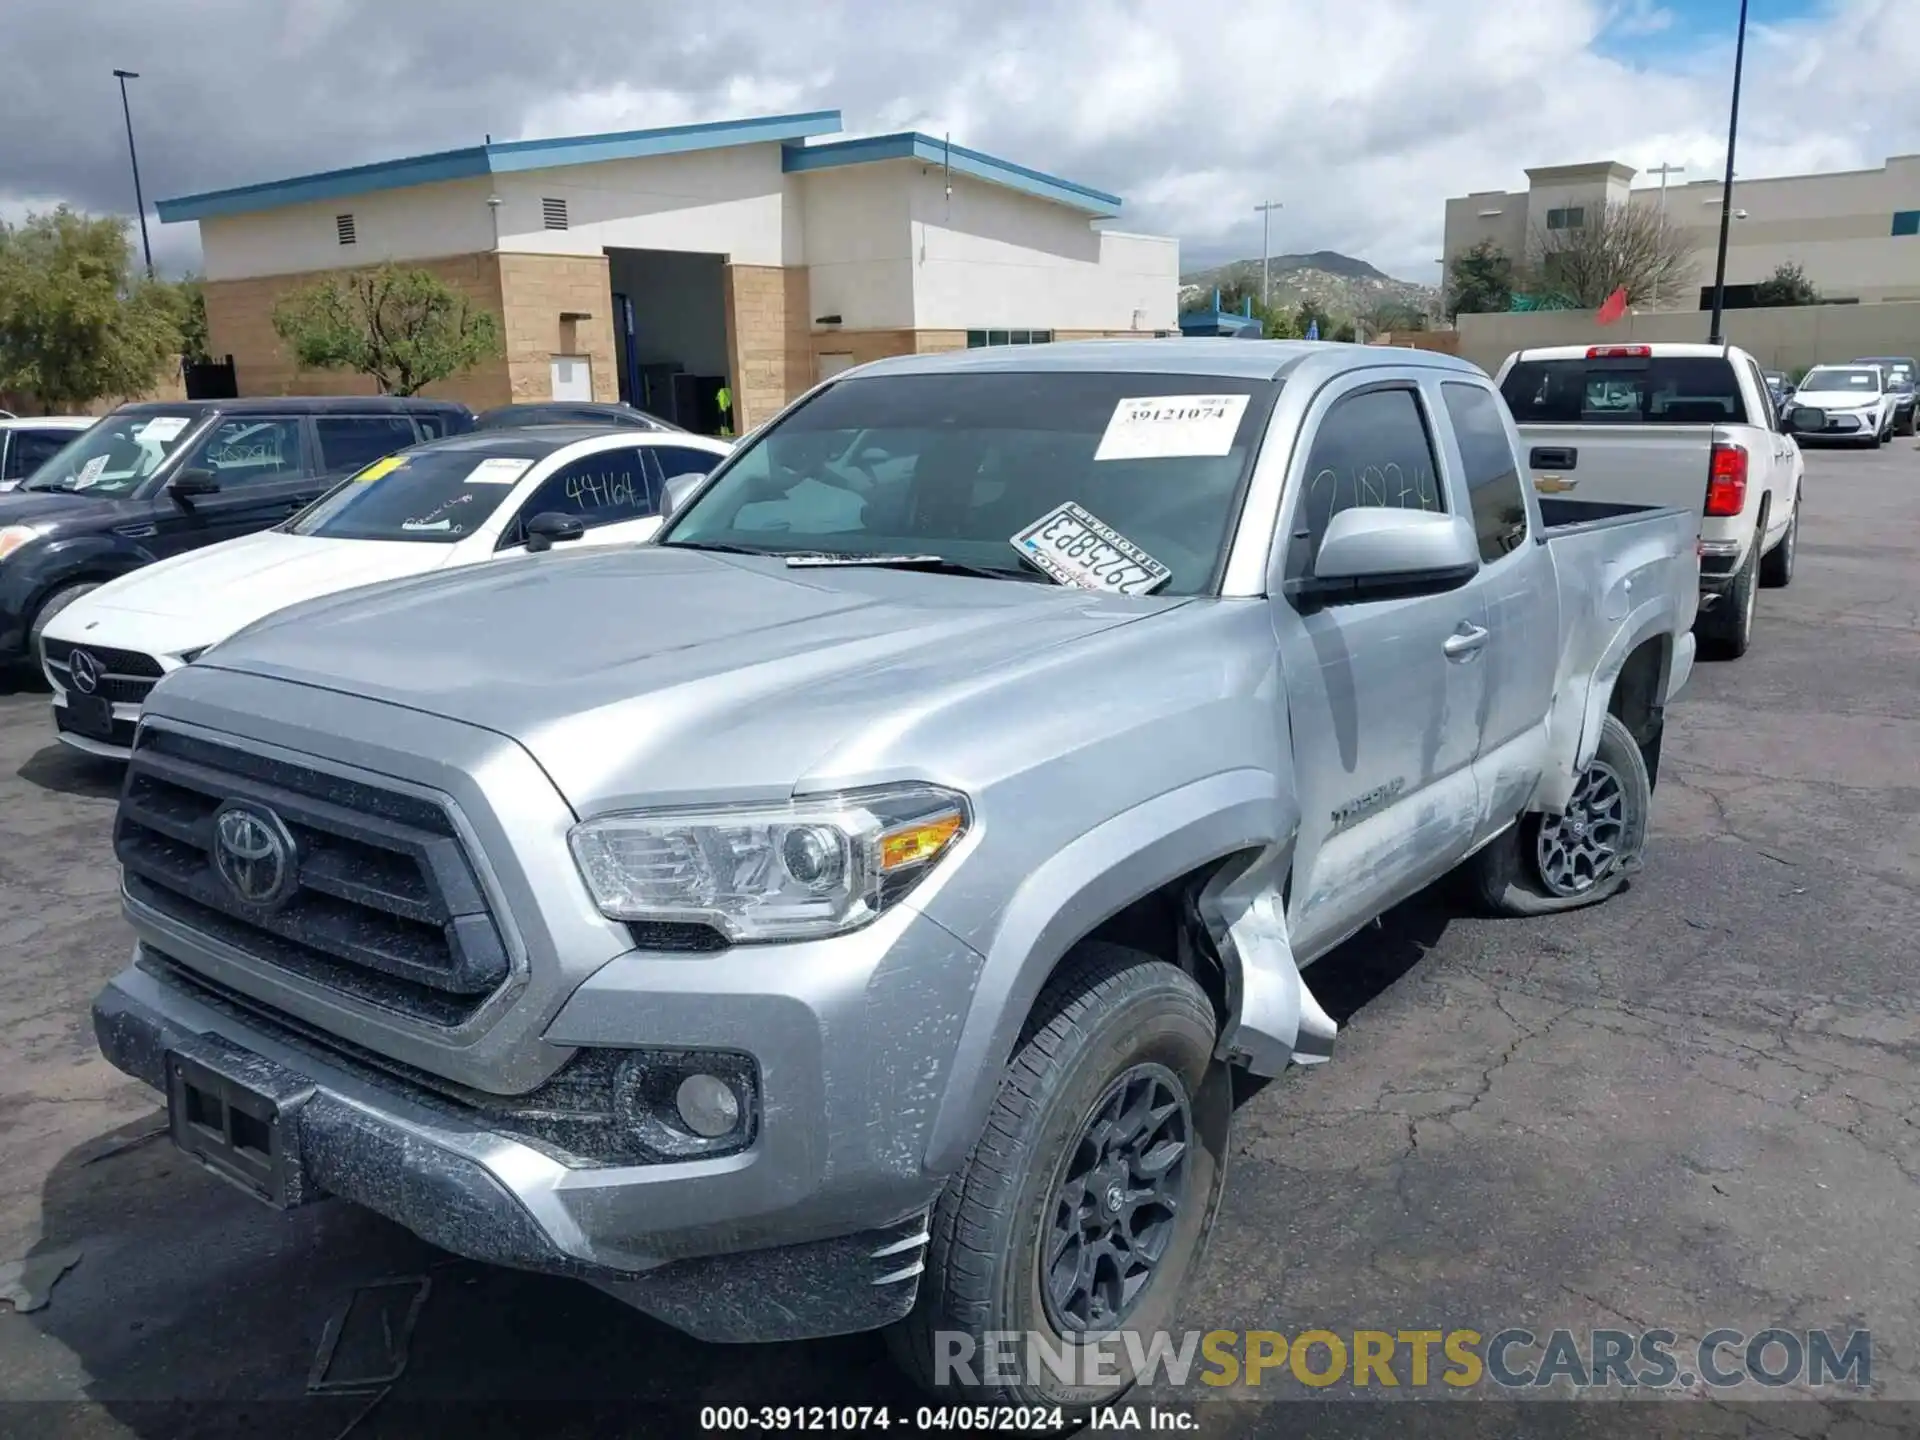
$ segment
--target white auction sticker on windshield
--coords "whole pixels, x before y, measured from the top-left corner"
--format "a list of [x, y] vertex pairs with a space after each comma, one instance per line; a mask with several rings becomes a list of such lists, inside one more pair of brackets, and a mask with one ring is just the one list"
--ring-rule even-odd
[[162, 416], [149, 421], [136, 432], [136, 439], [156, 443], [165, 443], [174, 439], [186, 429], [190, 422], [188, 417]]
[[86, 488], [96, 484], [104, 473], [109, 457], [103, 455], [94, 457], [83, 466], [75, 477], [74, 483], [76, 488]]
[[1067, 501], [1010, 538], [1016, 549], [1061, 583], [1106, 592], [1133, 595], [1149, 593], [1170, 579], [1170, 569], [1075, 503]]
[[484, 484], [507, 485], [515, 483], [533, 465], [531, 460], [507, 457], [494, 457], [482, 460], [466, 478], [465, 484]]
[[1186, 395], [1126, 398], [1118, 402], [1094, 456], [1095, 461], [1137, 459], [1215, 457], [1228, 455], [1250, 397], [1244, 394]]

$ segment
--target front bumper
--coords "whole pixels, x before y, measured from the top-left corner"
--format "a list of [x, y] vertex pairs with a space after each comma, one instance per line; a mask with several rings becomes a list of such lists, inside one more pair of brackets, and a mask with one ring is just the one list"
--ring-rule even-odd
[[[646, 1164], [592, 1164], [498, 1127], [364, 1053], [334, 1052], [325, 1039], [178, 978], [143, 952], [94, 1002], [94, 1025], [102, 1052], [117, 1068], [165, 1092], [169, 1051], [266, 1093], [299, 1099], [282, 1113], [298, 1201], [336, 1195], [380, 1213], [435, 1245], [478, 1261], [581, 1278], [669, 1324], [706, 1340], [751, 1342], [818, 1337], [880, 1327], [904, 1316], [914, 1304], [927, 1236], [926, 1219], [941, 1182], [904, 1161], [918, 1136], [910, 1104], [894, 1129], [849, 1142], [848, 1127], [874, 1123], [861, 1039], [844, 1034], [839, 1074], [793, 1076], [780, 1070], [810, 1058], [787, 1037], [762, 1037], [781, 1061], [766, 1066], [763, 1125], [749, 1149], [729, 1156]], [[856, 1113], [815, 1113], [806, 1096], [825, 1102], [836, 1081], [855, 1093], [833, 1097]]]

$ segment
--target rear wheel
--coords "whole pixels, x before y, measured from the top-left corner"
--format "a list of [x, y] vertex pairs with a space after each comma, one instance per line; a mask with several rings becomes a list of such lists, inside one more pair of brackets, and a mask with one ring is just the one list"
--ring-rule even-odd
[[[982, 1138], [935, 1208], [922, 1286], [913, 1313], [887, 1333], [896, 1360], [925, 1387], [970, 1401], [1086, 1408], [1118, 1397], [1134, 1384], [1124, 1331], [1143, 1337], [1172, 1323], [1185, 1282], [1201, 1256], [1223, 1189], [1232, 1112], [1228, 1070], [1214, 1061], [1215, 1016], [1200, 986], [1176, 966], [1119, 946], [1091, 942], [1079, 948], [1044, 990], [1001, 1085]], [[995, 1331], [1034, 1336], [1042, 1350], [1038, 1365], [1025, 1353], [1008, 1357], [1017, 1379], [991, 1379], [982, 1370]]]
[[1759, 541], [1757, 532], [1747, 557], [1727, 590], [1713, 608], [1702, 613], [1696, 622], [1696, 635], [1707, 657], [1725, 660], [1736, 659], [1744, 655], [1749, 647], [1756, 602], [1756, 571], [1759, 561]]
[[1613, 715], [1606, 716], [1596, 753], [1580, 777], [1566, 812], [1558, 816], [1530, 815], [1467, 861], [1467, 872], [1479, 900], [1495, 913], [1516, 916], [1550, 914], [1598, 902], [1615, 892], [1637, 866], [1645, 838], [1651, 806], [1651, 781], [1642, 751], [1623, 722]]
[[1798, 505], [1797, 501], [1793, 508], [1786, 532], [1773, 550], [1763, 557], [1759, 576], [1761, 584], [1769, 588], [1782, 588], [1790, 584], [1793, 576], [1797, 547]]

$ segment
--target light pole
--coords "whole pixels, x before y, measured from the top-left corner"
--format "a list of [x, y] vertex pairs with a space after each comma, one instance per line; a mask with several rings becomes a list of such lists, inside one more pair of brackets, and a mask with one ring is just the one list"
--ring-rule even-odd
[[1724, 344], [1723, 321], [1725, 280], [1730, 226], [1732, 219], [1732, 202], [1740, 93], [1748, 12], [1748, 0], [1741, 0], [1739, 14], [1735, 62], [1730, 107], [1729, 132], [1722, 200], [1709, 340], [1709, 344]]
[[126, 80], [139, 78], [139, 72], [115, 68], [112, 73], [118, 79], [123, 105], [136, 198], [146, 271], [149, 279], [154, 278], [154, 270], [132, 126], [126, 86]]
[[[1659, 166], [1650, 168], [1647, 173], [1658, 175], [1660, 179], [1659, 200], [1659, 213], [1664, 226], [1666, 211], [1666, 196], [1668, 177], [1674, 174], [1684, 173], [1686, 167], [1664, 162]], [[1657, 270], [1653, 280], [1652, 309], [1659, 310], [1661, 274]]]
[[1261, 302], [1263, 310], [1269, 306], [1269, 252], [1270, 220], [1271, 212], [1284, 207], [1280, 202], [1269, 201], [1256, 205], [1255, 210], [1263, 215], [1262, 278]]

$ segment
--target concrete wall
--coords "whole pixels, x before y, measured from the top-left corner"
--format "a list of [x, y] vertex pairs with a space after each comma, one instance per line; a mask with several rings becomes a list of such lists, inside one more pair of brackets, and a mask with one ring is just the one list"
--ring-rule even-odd
[[[552, 396], [551, 364], [556, 355], [584, 355], [590, 360], [594, 400], [610, 402], [619, 400], [608, 261], [605, 255], [501, 254], [497, 260], [505, 318], [505, 364], [512, 401], [545, 400]], [[584, 317], [565, 321], [566, 313]]]
[[[330, 269], [358, 268], [386, 261], [412, 261], [468, 254], [493, 248], [492, 221], [486, 201], [491, 188], [485, 179], [443, 182], [199, 221], [205, 277], [211, 281], [307, 273]], [[339, 244], [336, 216], [354, 215], [356, 244]]]
[[809, 172], [799, 178], [812, 318], [840, 315], [842, 327], [850, 331], [910, 328], [914, 325], [913, 238], [909, 221], [908, 197], [900, 181], [918, 167], [902, 161]]
[[731, 264], [725, 267], [725, 313], [735, 432], [740, 434], [768, 420], [789, 400], [804, 392], [813, 383], [814, 359], [809, 333], [808, 269]]
[[902, 161], [870, 168], [892, 172], [906, 191], [912, 224], [914, 326], [921, 329], [1038, 328], [1056, 330], [1122, 331], [1172, 328], [1177, 323], [1178, 241], [1095, 229], [1087, 215], [1023, 193], [956, 175], [948, 198], [942, 168]]
[[[1728, 341], [1753, 353], [1765, 368], [1786, 370], [1873, 354], [1920, 355], [1920, 303], [1879, 304], [1728, 310], [1723, 323]], [[1589, 311], [1458, 316], [1459, 353], [1492, 373], [1513, 350], [1550, 345], [1705, 340], [1710, 317], [1705, 312], [1636, 313], [1611, 326], [1599, 326]]]
[[[777, 265], [801, 263], [802, 229], [790, 201], [794, 178], [782, 174], [780, 144], [758, 144], [691, 153], [575, 165], [494, 176], [493, 188], [500, 198], [500, 248], [531, 253], [598, 255], [607, 247], [721, 253], [740, 264]], [[567, 201], [569, 227], [561, 231], [544, 229], [542, 200], [549, 197]]]

